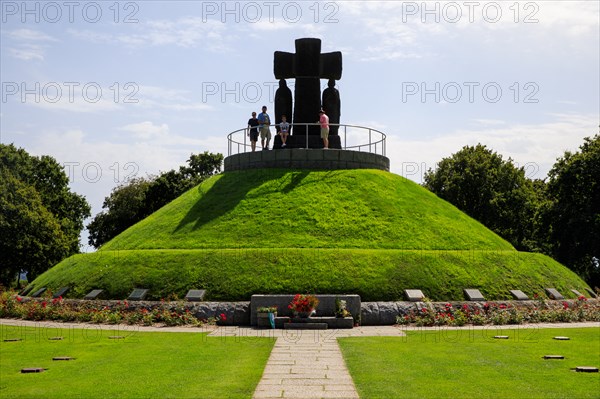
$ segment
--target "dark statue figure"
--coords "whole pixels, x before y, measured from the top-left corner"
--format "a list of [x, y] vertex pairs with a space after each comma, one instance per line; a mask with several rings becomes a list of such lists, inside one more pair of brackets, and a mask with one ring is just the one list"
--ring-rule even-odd
[[[321, 54], [321, 39], [304, 38], [295, 40], [296, 54], [276, 51], [274, 55], [274, 74], [277, 79], [295, 78], [293, 123], [314, 123], [318, 121], [321, 104], [320, 79], [329, 79], [340, 80], [342, 73], [342, 52], [334, 52]], [[309, 135], [320, 135], [320, 127], [315, 125], [308, 129]], [[295, 127], [295, 135], [304, 134], [307, 129]]]
[[[292, 121], [292, 95], [291, 91], [287, 85], [285, 79], [279, 79], [279, 87], [276, 92], [274, 101], [275, 123], [278, 125], [282, 122], [282, 115], [286, 115], [287, 120], [288, 122]], [[279, 126], [275, 126], [279, 133]], [[291, 134], [292, 129], [290, 127], [289, 133]]]
[[[329, 118], [330, 124], [339, 124], [340, 122], [341, 104], [339, 92], [335, 87], [335, 80], [331, 78], [328, 82], [328, 88], [323, 91], [322, 101], [322, 105], [325, 112]], [[330, 135], [338, 135], [339, 126], [330, 126]]]

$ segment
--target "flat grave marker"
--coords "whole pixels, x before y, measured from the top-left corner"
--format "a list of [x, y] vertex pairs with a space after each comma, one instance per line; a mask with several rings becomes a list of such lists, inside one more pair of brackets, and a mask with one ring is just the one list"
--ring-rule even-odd
[[43, 368], [23, 368], [22, 370], [21, 368], [21, 373], [40, 373], [45, 371], [45, 369]]
[[43, 287], [36, 291], [31, 295], [32, 298], [36, 298], [43, 294], [46, 290], [46, 287]]
[[586, 288], [586, 290], [590, 295], [593, 298], [598, 298], [598, 296], [592, 289], [588, 288]]
[[70, 287], [66, 286], [68, 287], [63, 287], [58, 290], [53, 296], [53, 298], [57, 298], [62, 297], [70, 290]]
[[185, 300], [191, 302], [199, 302], [203, 301], [203, 299], [206, 293], [206, 290], [200, 289], [192, 289], [190, 290], [189, 290], [185, 297]]
[[599, 368], [598, 367], [584, 366], [579, 366], [575, 368], [576, 372], [599, 372]]
[[32, 289], [32, 287], [28, 287], [24, 288], [21, 292], [20, 291], [18, 295], [22, 296], [26, 296]]
[[62, 336], [58, 336], [56, 337], [52, 337], [48, 338], [48, 340], [55, 341], [63, 340], [63, 337]]
[[82, 299], [87, 300], [94, 300], [98, 298], [98, 296], [104, 291], [101, 289], [95, 289], [91, 291]]
[[133, 291], [127, 299], [127, 300], [132, 301], [143, 301], [146, 296], [148, 292], [148, 289], [141, 289], [137, 288], [133, 290]]
[[553, 360], [564, 359], [564, 356], [560, 355], [546, 355], [542, 357], [547, 360]]
[[565, 336], [557, 336], [552, 338], [555, 340], [561, 340], [563, 341], [570, 340], [570, 338]]
[[563, 300], [564, 298], [564, 296], [558, 292], [555, 288], [545, 288], [545, 290], [547, 294], [551, 299], [558, 300]]
[[485, 301], [484, 297], [478, 289], [464, 289], [464, 293], [469, 301]]
[[405, 295], [410, 302], [418, 302], [422, 301], [425, 297], [424, 292], [423, 294], [422, 290], [416, 289], [405, 289], [404, 291]]
[[503, 335], [498, 335], [493, 337], [495, 339], [509, 339], [509, 336]]
[[528, 296], [520, 290], [510, 290], [511, 295], [517, 300], [529, 300]]
[[66, 361], [75, 360], [75, 358], [66, 356], [62, 356], [58, 357], [53, 357], [52, 360], [55, 361]]

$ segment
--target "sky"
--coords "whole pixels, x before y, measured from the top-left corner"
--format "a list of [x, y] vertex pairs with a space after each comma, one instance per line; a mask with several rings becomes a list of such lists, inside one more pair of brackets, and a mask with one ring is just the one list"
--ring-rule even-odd
[[273, 74], [273, 52], [278, 51], [295, 52], [294, 39], [309, 37], [322, 39], [322, 52], [342, 51], [344, 72], [336, 85], [342, 98], [341, 123], [371, 127], [387, 134], [386, 151], [393, 172], [421, 184], [423, 173], [464, 146], [481, 143], [524, 168], [529, 178], [545, 178], [553, 163], [568, 150], [577, 151], [584, 138], [597, 134], [600, 121], [600, 2], [596, 1], [368, 1], [248, 1], [1, 1], [0, 56], [1, 99], [0, 106], [0, 143], [20, 146], [33, 155], [51, 155], [66, 168], [72, 190], [87, 197], [94, 215], [102, 210], [102, 202], [112, 189], [130, 178], [154, 175], [184, 165], [190, 155], [206, 151], [228, 155], [227, 134], [244, 127], [251, 113], [266, 105], [272, 110], [277, 82]]

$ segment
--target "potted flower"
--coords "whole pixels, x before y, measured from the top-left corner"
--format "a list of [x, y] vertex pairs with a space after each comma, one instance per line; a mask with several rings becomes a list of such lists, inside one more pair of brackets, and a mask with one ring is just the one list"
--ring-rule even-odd
[[291, 302], [287, 307], [298, 317], [307, 318], [311, 315], [316, 312], [316, 308], [319, 304], [319, 300], [313, 295], [296, 294]]
[[258, 327], [275, 328], [275, 317], [277, 317], [277, 306], [272, 306], [268, 307], [257, 307], [257, 323]]

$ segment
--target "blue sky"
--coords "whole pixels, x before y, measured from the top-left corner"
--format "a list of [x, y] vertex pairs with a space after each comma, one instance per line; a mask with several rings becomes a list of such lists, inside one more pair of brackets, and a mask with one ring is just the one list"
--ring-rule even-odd
[[245, 126], [250, 113], [266, 103], [272, 110], [272, 97], [277, 84], [273, 74], [273, 51], [294, 51], [294, 39], [311, 36], [322, 39], [322, 52], [343, 51], [343, 76], [337, 84], [342, 99], [342, 123], [369, 126], [386, 132], [391, 171], [421, 183], [422, 172], [466, 145], [483, 144], [527, 167], [528, 176], [544, 178], [557, 157], [567, 150], [577, 150], [584, 137], [596, 135], [600, 119], [599, 1], [360, 2], [356, 1], [316, 2], [229, 2], [163, 1], [29, 2], [1, 0], [1, 83], [0, 142], [14, 144], [35, 155], [50, 154], [67, 167], [73, 189], [86, 196], [96, 214], [112, 188], [135, 174], [143, 177], [183, 165], [190, 154], [206, 151], [227, 153], [227, 133]]

